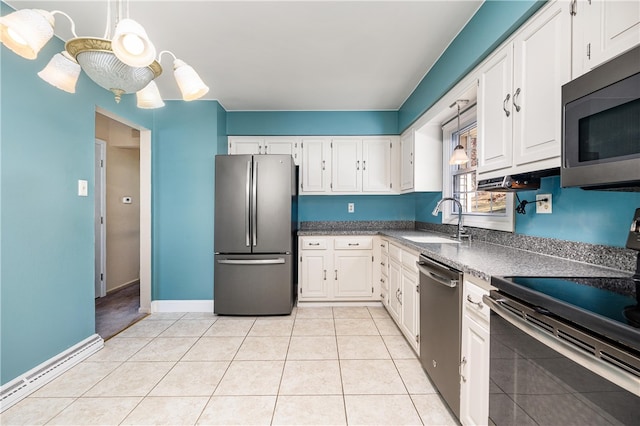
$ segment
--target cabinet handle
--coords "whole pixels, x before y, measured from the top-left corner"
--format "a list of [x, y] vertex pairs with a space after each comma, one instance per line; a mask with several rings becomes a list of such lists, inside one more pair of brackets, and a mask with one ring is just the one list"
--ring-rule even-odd
[[321, 244], [318, 242], [311, 242], [307, 244], [310, 246], [318, 246]]
[[356, 163], [356, 170], [360, 170], [360, 162], [359, 159]]
[[513, 97], [513, 104], [516, 110], [516, 112], [519, 112], [521, 108], [516, 102], [517, 98], [518, 98], [521, 91], [521, 90], [519, 87], [514, 94]]
[[384, 267], [385, 266], [387, 265], [383, 262], [381, 262], [380, 265]]
[[322, 160], [322, 169], [324, 172], [325, 168], [325, 160]]
[[363, 165], [362, 170], [365, 171], [366, 169], [366, 160], [363, 160]]
[[484, 305], [483, 304], [482, 302], [477, 302], [473, 301], [473, 300], [470, 295], [467, 295], [466, 300], [470, 303], [477, 306], [479, 308], [477, 309], [482, 309]]
[[385, 283], [385, 281], [382, 277], [380, 280], [381, 283]]
[[359, 243], [348, 243], [348, 246], [359, 246]]
[[460, 363], [460, 376], [462, 380], [462, 381], [466, 383], [467, 380], [463, 373], [463, 370], [466, 365], [467, 361], [465, 356], [464, 355]]
[[510, 94], [507, 94], [506, 97], [503, 102], [503, 109], [506, 115], [506, 117], [509, 117], [510, 115], [510, 111], [506, 109], [506, 104], [509, 100], [511, 96]]

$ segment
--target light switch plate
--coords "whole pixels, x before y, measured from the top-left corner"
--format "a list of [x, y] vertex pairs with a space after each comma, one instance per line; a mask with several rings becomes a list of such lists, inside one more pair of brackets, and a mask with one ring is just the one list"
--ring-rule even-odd
[[86, 180], [78, 180], [78, 196], [88, 196], [88, 181]]

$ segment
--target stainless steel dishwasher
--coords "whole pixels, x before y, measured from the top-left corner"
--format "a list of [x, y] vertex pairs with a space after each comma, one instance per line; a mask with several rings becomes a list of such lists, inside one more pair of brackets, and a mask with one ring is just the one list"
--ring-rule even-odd
[[421, 255], [418, 264], [420, 276], [420, 360], [422, 365], [453, 413], [459, 418], [460, 410], [460, 384], [459, 367], [461, 348], [461, 300], [462, 272]]

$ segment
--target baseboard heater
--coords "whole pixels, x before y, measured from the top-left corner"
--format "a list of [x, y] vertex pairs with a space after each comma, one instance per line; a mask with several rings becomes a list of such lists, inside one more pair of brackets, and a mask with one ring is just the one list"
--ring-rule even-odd
[[23, 375], [7, 383], [0, 388], [0, 413], [4, 411], [23, 399], [93, 354], [99, 350], [104, 346], [104, 340], [97, 334], [95, 334], [75, 345], [63, 352], [49, 359]]

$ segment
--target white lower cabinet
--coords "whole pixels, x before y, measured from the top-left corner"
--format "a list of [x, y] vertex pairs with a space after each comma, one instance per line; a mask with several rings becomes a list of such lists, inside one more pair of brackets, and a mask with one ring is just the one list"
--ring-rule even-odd
[[419, 352], [419, 319], [420, 315], [419, 306], [419, 273], [415, 263], [418, 259], [417, 254], [392, 243], [389, 243], [389, 263], [388, 272], [389, 294], [389, 302], [386, 307], [390, 315], [394, 320], [404, 335], [408, 342], [417, 353]]
[[487, 305], [482, 300], [482, 296], [489, 293], [485, 290], [465, 278], [463, 286], [463, 303], [461, 345], [461, 363], [460, 367], [461, 393], [460, 420], [463, 425], [488, 425], [489, 393], [489, 379], [490, 345], [489, 319], [490, 311]]
[[374, 291], [378, 287], [372, 280], [373, 264], [372, 236], [305, 236], [299, 238], [299, 292], [298, 297], [300, 301], [334, 301], [341, 300], [358, 301], [379, 300], [379, 292]]

